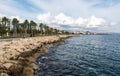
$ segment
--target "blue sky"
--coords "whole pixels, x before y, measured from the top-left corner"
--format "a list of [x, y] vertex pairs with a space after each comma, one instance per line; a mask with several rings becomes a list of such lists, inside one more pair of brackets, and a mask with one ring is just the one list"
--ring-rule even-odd
[[17, 17], [20, 21], [21, 22], [25, 19], [31, 20], [35, 20], [37, 23], [42, 22], [49, 24], [49, 26], [61, 29], [65, 29], [73, 31], [79, 31], [88, 30], [100, 32], [120, 32], [120, 8], [120, 0], [0, 0], [0, 17], [5, 16], [9, 17], [10, 18]]

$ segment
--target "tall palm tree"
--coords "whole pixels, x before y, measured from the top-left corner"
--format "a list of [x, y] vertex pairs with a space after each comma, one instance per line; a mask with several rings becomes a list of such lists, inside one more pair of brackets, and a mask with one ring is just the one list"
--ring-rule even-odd
[[13, 18], [12, 23], [14, 32], [14, 36], [17, 36], [17, 26], [19, 22], [20, 21], [16, 18]]
[[63, 30], [61, 30], [61, 32], [63, 35], [65, 31]]
[[46, 35], [46, 24], [44, 24], [43, 27], [44, 31], [44, 35]]
[[53, 28], [49, 28], [51, 29], [49, 31], [52, 36], [53, 33]]
[[58, 29], [54, 29], [54, 33], [57, 34], [59, 33], [59, 30]]
[[23, 26], [25, 37], [27, 34], [27, 30], [29, 25], [29, 21], [27, 19], [23, 22]]
[[49, 30], [49, 26], [47, 26], [46, 24], [44, 25], [45, 35], [48, 35]]
[[6, 37], [8, 35], [7, 28], [8, 18], [7, 17], [3, 17], [2, 19], [2, 23], [4, 31], [6, 32]]
[[11, 35], [10, 34], [10, 30], [11, 26], [10, 28], [11, 20], [12, 19], [8, 19], [7, 31], [7, 36]]
[[7, 26], [8, 18], [7, 17], [3, 17], [2, 20], [3, 25], [6, 26]]
[[34, 35], [34, 30], [35, 30], [37, 25], [34, 21], [30, 21], [30, 34]]
[[43, 34], [43, 25], [45, 24], [41, 23], [40, 24], [39, 26], [41, 35]]
[[48, 36], [49, 32], [49, 26], [46, 26], [46, 33]]

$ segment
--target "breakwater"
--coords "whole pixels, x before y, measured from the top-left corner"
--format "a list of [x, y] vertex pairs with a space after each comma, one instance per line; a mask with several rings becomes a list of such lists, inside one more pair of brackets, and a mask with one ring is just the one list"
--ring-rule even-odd
[[58, 36], [49, 36], [37, 37], [29, 38], [14, 40], [14, 39], [11, 41], [6, 41], [0, 42], [1, 46], [0, 47], [0, 76], [33, 76], [34, 70], [37, 69], [37, 65], [35, 63], [35, 59], [36, 57], [44, 54], [47, 53], [48, 44], [51, 44], [62, 41], [66, 38], [73, 36], [74, 35], [60, 35]]

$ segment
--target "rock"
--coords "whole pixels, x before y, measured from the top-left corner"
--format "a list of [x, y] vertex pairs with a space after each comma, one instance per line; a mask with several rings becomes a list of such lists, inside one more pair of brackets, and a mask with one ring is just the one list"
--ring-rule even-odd
[[38, 67], [35, 63], [32, 63], [28, 66], [31, 68], [35, 70], [39, 68]]
[[[6, 42], [7, 41], [0, 42], [1, 46], [0, 47], [0, 73], [4, 73], [8, 74], [10, 73], [10, 75], [16, 75], [15, 73], [21, 72], [23, 71], [25, 75], [26, 76], [33, 76], [33, 70], [37, 69], [37, 65], [34, 63], [32, 62], [35, 62], [36, 55], [42, 55], [49, 52], [48, 51], [47, 49], [52, 46], [48, 46], [45, 44], [49, 44], [53, 43], [52, 44], [56, 42], [61, 41], [60, 39], [63, 39], [68, 37], [68, 35], [61, 35], [59, 36], [49, 36], [39, 37], [35, 37], [23, 39], [13, 39], [12, 41]], [[33, 54], [34, 54], [39, 51], [39, 53], [33, 56]], [[6, 74], [3, 74], [3, 75], [4, 76]], [[26, 68], [23, 68], [24, 67]]]
[[18, 60], [24, 60], [24, 58], [20, 56], [19, 55]]
[[0, 76], [9, 76], [9, 75], [5, 73], [1, 73]]
[[12, 63], [4, 63], [3, 66], [4, 66], [8, 69], [14, 64]]
[[31, 62], [35, 62], [35, 58], [31, 56], [32, 57], [25, 58]]
[[24, 76], [33, 76], [34, 71], [33, 70], [33, 69], [29, 67], [25, 67], [23, 71]]
[[1, 65], [0, 66], [0, 73], [7, 73], [8, 71], [8, 70], [5, 66]]
[[9, 67], [9, 69], [10, 73], [15, 74], [22, 72], [23, 68], [24, 67], [20, 64], [15, 64]]
[[16, 56], [20, 54], [20, 53], [15, 50], [16, 51], [10, 51], [4, 54], [4, 56], [8, 59], [14, 58], [12, 59], [16, 58]]

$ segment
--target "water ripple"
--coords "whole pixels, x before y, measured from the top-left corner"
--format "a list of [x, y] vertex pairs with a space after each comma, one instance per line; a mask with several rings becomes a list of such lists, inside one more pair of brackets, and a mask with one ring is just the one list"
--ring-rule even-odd
[[39, 69], [35, 71], [35, 76], [120, 76], [120, 39], [120, 35], [85, 35], [87, 36], [83, 36], [73, 37], [66, 40], [65, 41], [62, 45], [56, 46], [49, 48], [49, 53], [41, 57], [38, 57], [37, 62], [39, 66]]

